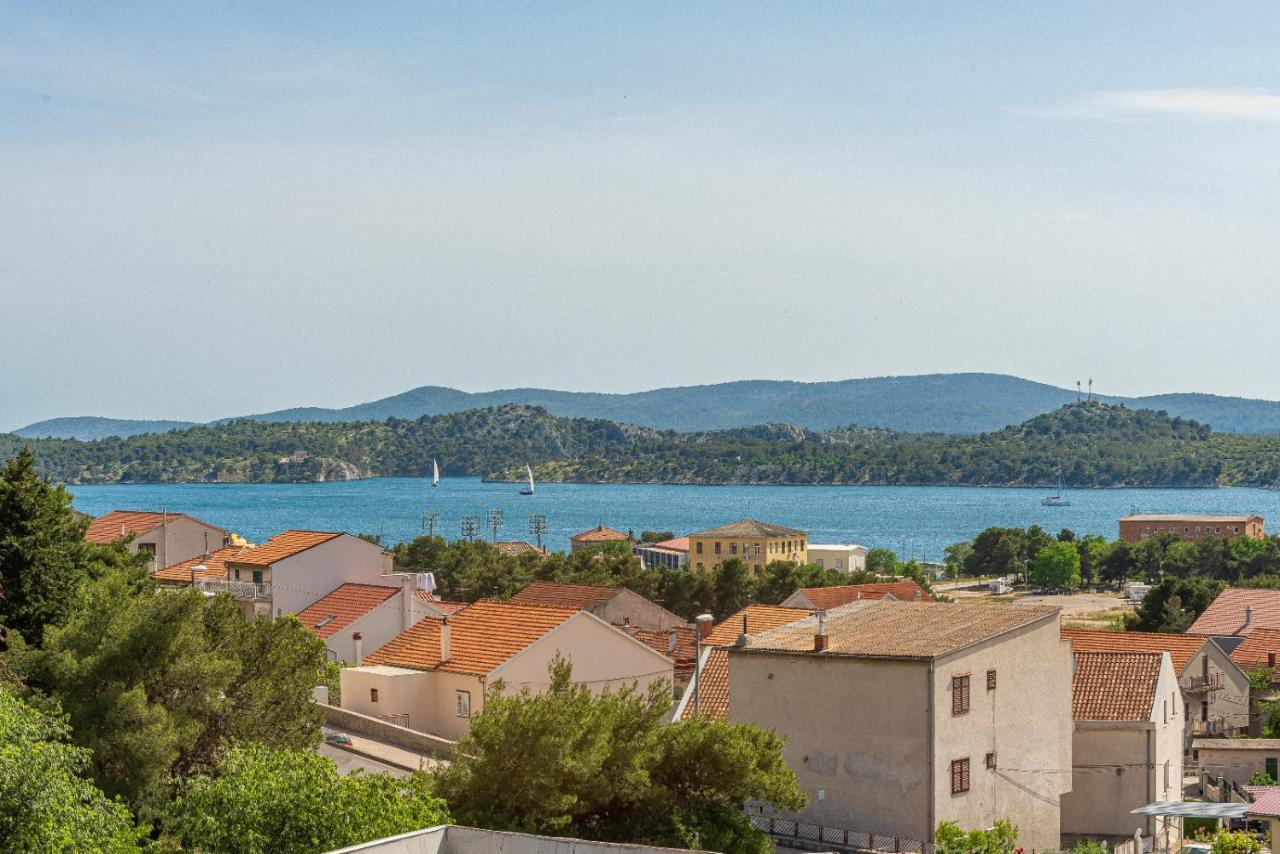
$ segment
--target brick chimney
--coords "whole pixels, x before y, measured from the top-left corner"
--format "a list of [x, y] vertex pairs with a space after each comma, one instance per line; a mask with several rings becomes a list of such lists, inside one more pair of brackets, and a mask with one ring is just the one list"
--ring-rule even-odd
[[362, 666], [363, 661], [362, 646], [362, 634], [358, 632], [355, 632], [352, 637], [354, 645], [354, 652], [355, 666]]
[[701, 638], [704, 640], [710, 635], [714, 627], [712, 620], [697, 622], [697, 630]]
[[449, 624], [448, 617], [444, 617], [440, 629], [440, 658], [442, 662], [450, 660], [451, 656], [451, 627]]
[[814, 637], [814, 651], [820, 652], [828, 650], [828, 637], [825, 627], [825, 611], [817, 611], [817, 632]]

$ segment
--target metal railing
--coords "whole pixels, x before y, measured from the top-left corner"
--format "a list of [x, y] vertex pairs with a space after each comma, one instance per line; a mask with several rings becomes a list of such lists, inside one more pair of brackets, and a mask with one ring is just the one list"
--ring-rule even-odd
[[1192, 723], [1192, 735], [1232, 735], [1237, 728], [1229, 725], [1221, 720], [1194, 720]]
[[848, 851], [869, 852], [914, 852], [918, 854], [935, 854], [934, 844], [894, 835], [832, 827], [797, 820], [755, 815], [750, 817], [753, 825], [759, 830], [793, 847], [816, 846], [815, 850], [825, 851], [834, 846]]
[[213, 594], [220, 593], [229, 593], [236, 598], [254, 600], [269, 599], [271, 595], [271, 584], [229, 580], [205, 579], [198, 582], [200, 589], [204, 592]]
[[1224, 687], [1223, 676], [1221, 672], [1203, 676], [1191, 676], [1183, 679], [1183, 692], [1189, 694], [1200, 694], [1220, 690]]

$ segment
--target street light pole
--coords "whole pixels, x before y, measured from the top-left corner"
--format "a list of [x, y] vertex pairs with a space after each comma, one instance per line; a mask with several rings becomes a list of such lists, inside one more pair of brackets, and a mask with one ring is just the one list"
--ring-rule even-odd
[[706, 612], [695, 617], [696, 648], [695, 663], [694, 696], [694, 716], [700, 715], [700, 689], [702, 666], [702, 640], [703, 626], [713, 621], [714, 617]]

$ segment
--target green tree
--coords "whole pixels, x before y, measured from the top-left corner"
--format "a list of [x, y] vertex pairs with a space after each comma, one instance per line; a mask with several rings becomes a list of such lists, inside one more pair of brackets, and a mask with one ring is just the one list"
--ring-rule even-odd
[[879, 575], [894, 575], [897, 565], [897, 555], [890, 549], [879, 547], [868, 550], [865, 559], [866, 570], [871, 573]]
[[675, 531], [653, 531], [647, 530], [641, 532], [640, 539], [640, 543], [655, 543], [668, 541], [676, 538]]
[[1246, 831], [1235, 831], [1221, 830], [1213, 838], [1211, 846], [1211, 854], [1257, 854], [1263, 850], [1263, 846], [1257, 837]]
[[734, 613], [747, 605], [751, 600], [752, 587], [749, 567], [738, 558], [728, 558], [714, 572], [714, 615], [719, 619]]
[[279, 750], [249, 743], [229, 750], [212, 775], [194, 778], [173, 805], [166, 825], [185, 847], [211, 854], [246, 852], [253, 854], [305, 854], [330, 850], [449, 822], [446, 804], [432, 794], [430, 777], [422, 771], [400, 779], [383, 774], [356, 773], [341, 777], [333, 761], [310, 750]]
[[1075, 544], [1080, 557], [1081, 585], [1088, 586], [1096, 584], [1100, 581], [1103, 565], [1110, 550], [1110, 546], [1106, 539], [1097, 535], [1087, 535], [1076, 540]]
[[948, 578], [957, 578], [965, 572], [966, 562], [973, 549], [973, 544], [969, 541], [960, 541], [947, 546], [944, 551], [944, 561]]
[[1007, 820], [1002, 819], [995, 822], [992, 828], [964, 831], [954, 822], [946, 821], [939, 823], [934, 834], [937, 854], [1013, 854], [1016, 844], [1018, 831], [1017, 827]]
[[1089, 839], [1085, 839], [1077, 842], [1070, 850], [1072, 854], [1110, 854], [1111, 848], [1098, 840]]
[[121, 548], [106, 547], [87, 542], [83, 537], [88, 523], [73, 512], [69, 492], [36, 474], [34, 454], [25, 447], [0, 470], [0, 626], [19, 633], [31, 644], [40, 644], [45, 626], [65, 619], [81, 583], [113, 567], [138, 561]]
[[742, 810], [748, 800], [768, 801], [784, 809], [798, 810], [806, 802], [793, 773], [781, 758], [781, 739], [752, 725], [703, 720], [664, 724], [671, 705], [669, 686], [657, 683], [645, 695], [631, 689], [594, 695], [586, 686], [572, 684], [569, 665], [559, 660], [550, 667], [550, 685], [543, 695], [502, 696], [496, 688], [455, 753], [455, 763], [438, 773], [437, 790], [461, 823], [489, 828], [564, 835], [601, 840], [693, 847], [758, 854], [773, 850], [771, 840], [751, 827]]
[[139, 841], [147, 834], [134, 826], [132, 817], [124, 804], [109, 799], [82, 775], [89, 766], [89, 751], [66, 743], [67, 727], [62, 721], [45, 715], [19, 700], [8, 688], [0, 684], [0, 852], [66, 852], [139, 852]]
[[1205, 578], [1179, 578], [1167, 577], [1161, 582], [1153, 586], [1145, 596], [1135, 612], [1126, 616], [1126, 627], [1132, 630], [1173, 633], [1184, 633], [1191, 624], [1213, 601], [1226, 586], [1223, 582]]
[[978, 576], [1014, 576], [1022, 573], [1024, 566], [1021, 560], [1020, 553], [1022, 542], [1022, 532], [1017, 529], [991, 527], [980, 533], [973, 541], [971, 550], [965, 559], [965, 570], [967, 574]]
[[1079, 551], [1071, 541], [1059, 541], [1042, 548], [1035, 556], [1031, 565], [1030, 576], [1032, 583], [1042, 587], [1055, 588], [1078, 587], [1081, 579]]

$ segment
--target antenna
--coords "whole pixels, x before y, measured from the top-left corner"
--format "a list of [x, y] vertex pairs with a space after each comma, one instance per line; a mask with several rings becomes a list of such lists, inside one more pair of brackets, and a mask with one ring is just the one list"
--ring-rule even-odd
[[469, 541], [474, 541], [480, 530], [480, 517], [472, 515], [466, 515], [461, 518], [461, 536]]
[[504, 511], [500, 508], [492, 508], [487, 511], [487, 526], [491, 529], [492, 533], [491, 542], [497, 542], [497, 530], [504, 526]]
[[1082, 394], [1082, 385], [1081, 381], [1077, 380], [1076, 382], [1077, 388], [1077, 396], [1076, 401], [1078, 404], [1081, 400]]
[[542, 538], [546, 534], [548, 527], [547, 518], [545, 514], [531, 514], [529, 519], [530, 529], [530, 533], [535, 536], [538, 549], [542, 550]]
[[1091, 377], [1088, 380], [1088, 401], [1091, 402], [1093, 401], [1092, 394], [1092, 389], [1093, 381]]
[[430, 510], [423, 513], [423, 530], [427, 531], [428, 537], [434, 537], [436, 527], [439, 521], [439, 515], [438, 511]]

